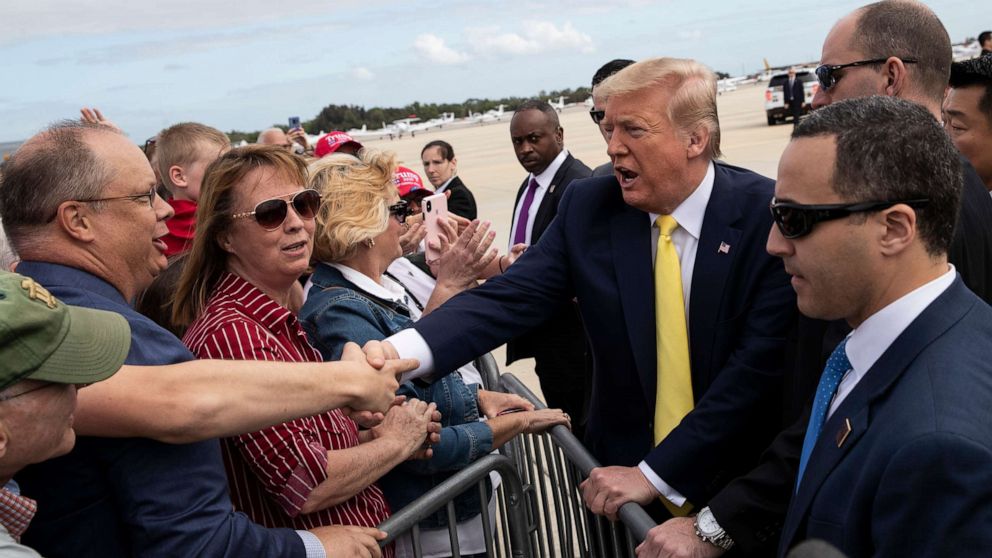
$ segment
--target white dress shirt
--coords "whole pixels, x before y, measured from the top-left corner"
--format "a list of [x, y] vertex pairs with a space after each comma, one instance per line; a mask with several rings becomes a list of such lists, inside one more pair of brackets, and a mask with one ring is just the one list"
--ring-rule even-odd
[[515, 208], [510, 230], [509, 246], [512, 247], [519, 217], [531, 178], [535, 179], [538, 185], [529, 211], [524, 242], [528, 245], [532, 244], [531, 240], [534, 221], [541, 203], [554, 177], [569, 154], [566, 148], [562, 150], [545, 170], [537, 175], [529, 174], [527, 180], [527, 186], [520, 198], [519, 202]]
[[949, 271], [891, 303], [872, 315], [849, 334], [845, 349], [852, 368], [845, 373], [839, 384], [828, 411], [827, 418], [831, 416], [852, 391], [869, 370], [906, 328], [952, 284], [956, 276], [956, 269], [949, 263]]
[[435, 190], [434, 194], [439, 194], [445, 192], [452, 181], [455, 177], [457, 175], [453, 174], [451, 177]]
[[[696, 254], [706, 208], [712, 193], [715, 176], [715, 167], [711, 161], [703, 179], [697, 188], [673, 211], [672, 216], [679, 225], [672, 233], [672, 241], [679, 257], [685, 313], [688, 328], [690, 294]], [[659, 477], [643, 460], [638, 467], [647, 480], [667, 499], [677, 506], [682, 506], [686, 500], [684, 496]], [[658, 242], [660, 231], [655, 224], [659, 214], [650, 213], [648, 224], [651, 228], [652, 248], [652, 259], [656, 256]]]

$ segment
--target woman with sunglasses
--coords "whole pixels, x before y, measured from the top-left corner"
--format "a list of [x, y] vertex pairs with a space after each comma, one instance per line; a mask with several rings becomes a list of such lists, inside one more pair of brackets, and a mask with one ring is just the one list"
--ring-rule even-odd
[[[323, 194], [318, 213], [314, 251], [317, 262], [300, 318], [311, 341], [326, 359], [339, 358], [347, 341], [359, 343], [381, 339], [412, 325], [414, 321], [457, 293], [475, 284], [475, 278], [496, 259], [496, 250], [489, 250], [494, 237], [486, 225], [474, 220], [459, 237], [449, 225], [447, 239], [442, 239], [443, 254], [433, 267], [437, 281], [412, 266], [395, 266], [403, 261], [400, 237], [409, 209], [401, 200], [394, 179], [395, 165], [393, 155], [366, 149], [357, 158], [330, 156], [310, 165], [310, 186]], [[537, 432], [559, 424], [569, 426], [569, 417], [559, 409], [534, 410], [531, 404], [518, 396], [481, 390], [481, 375], [471, 366], [464, 366], [427, 386], [405, 383], [397, 393], [436, 403], [443, 418], [439, 444], [434, 444], [432, 459], [406, 462], [382, 478], [381, 485], [392, 508], [400, 509], [462, 468], [522, 432]], [[456, 517], [461, 555], [486, 553], [480, 511], [484, 504], [477, 490], [470, 490], [456, 499]], [[422, 556], [434, 557], [451, 555], [445, 509], [420, 523]], [[412, 555], [409, 543], [402, 537], [396, 544], [397, 555]], [[480, 423], [482, 414], [490, 419]]]
[[[306, 188], [306, 168], [298, 158], [277, 146], [249, 146], [231, 150], [210, 165], [205, 174], [197, 216], [197, 232], [177, 289], [174, 310], [175, 323], [190, 324], [182, 340], [200, 358], [290, 361], [321, 361], [320, 355], [309, 343], [289, 305], [298, 278], [307, 268], [310, 260], [315, 214], [321, 202], [318, 192]], [[393, 407], [376, 430], [360, 434], [355, 423], [339, 409], [228, 439], [223, 444], [234, 506], [265, 526], [304, 529], [327, 525], [355, 525], [374, 528], [389, 515], [389, 507], [374, 480], [421, 448], [434, 415], [433, 405], [411, 400], [406, 405]]]

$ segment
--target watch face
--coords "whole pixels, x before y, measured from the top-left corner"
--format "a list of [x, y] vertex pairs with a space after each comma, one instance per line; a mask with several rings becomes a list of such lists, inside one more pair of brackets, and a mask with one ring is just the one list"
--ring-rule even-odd
[[715, 533], [721, 529], [718, 523], [712, 513], [702, 513], [697, 516], [698, 527], [700, 531], [706, 534]]

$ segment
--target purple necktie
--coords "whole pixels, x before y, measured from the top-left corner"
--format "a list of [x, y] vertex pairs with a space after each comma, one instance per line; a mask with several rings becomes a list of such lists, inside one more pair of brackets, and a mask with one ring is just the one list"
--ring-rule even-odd
[[529, 184], [518, 218], [513, 239], [513, 244], [524, 243], [526, 240], [526, 234], [529, 217], [530, 208], [533, 202], [538, 185], [536, 179], [532, 177]]

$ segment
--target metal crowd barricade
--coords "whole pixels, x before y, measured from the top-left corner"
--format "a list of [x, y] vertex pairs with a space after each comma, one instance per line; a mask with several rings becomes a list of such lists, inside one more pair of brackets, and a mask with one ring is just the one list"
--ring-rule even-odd
[[[475, 485], [484, 501], [488, 501], [485, 481], [490, 471], [497, 471], [502, 481], [497, 491], [495, 517], [490, 517], [488, 508], [483, 505], [482, 518], [487, 556], [499, 558], [556, 557], [633, 557], [635, 549], [655, 523], [639, 505], [631, 503], [623, 506], [619, 512], [621, 523], [614, 523], [590, 513], [584, 506], [578, 486], [598, 463], [575, 436], [565, 427], [558, 426], [543, 434], [517, 436], [501, 448], [500, 455], [488, 455], [460, 471], [392, 516], [379, 526], [390, 535], [382, 544], [391, 542], [404, 533], [410, 532], [415, 558], [421, 558], [420, 531], [416, 524], [444, 506], [449, 520], [448, 534], [453, 556], [460, 556], [453, 498]], [[494, 358], [488, 354], [476, 360], [485, 388], [520, 395], [540, 409], [547, 406], [512, 374], [500, 374]]]

